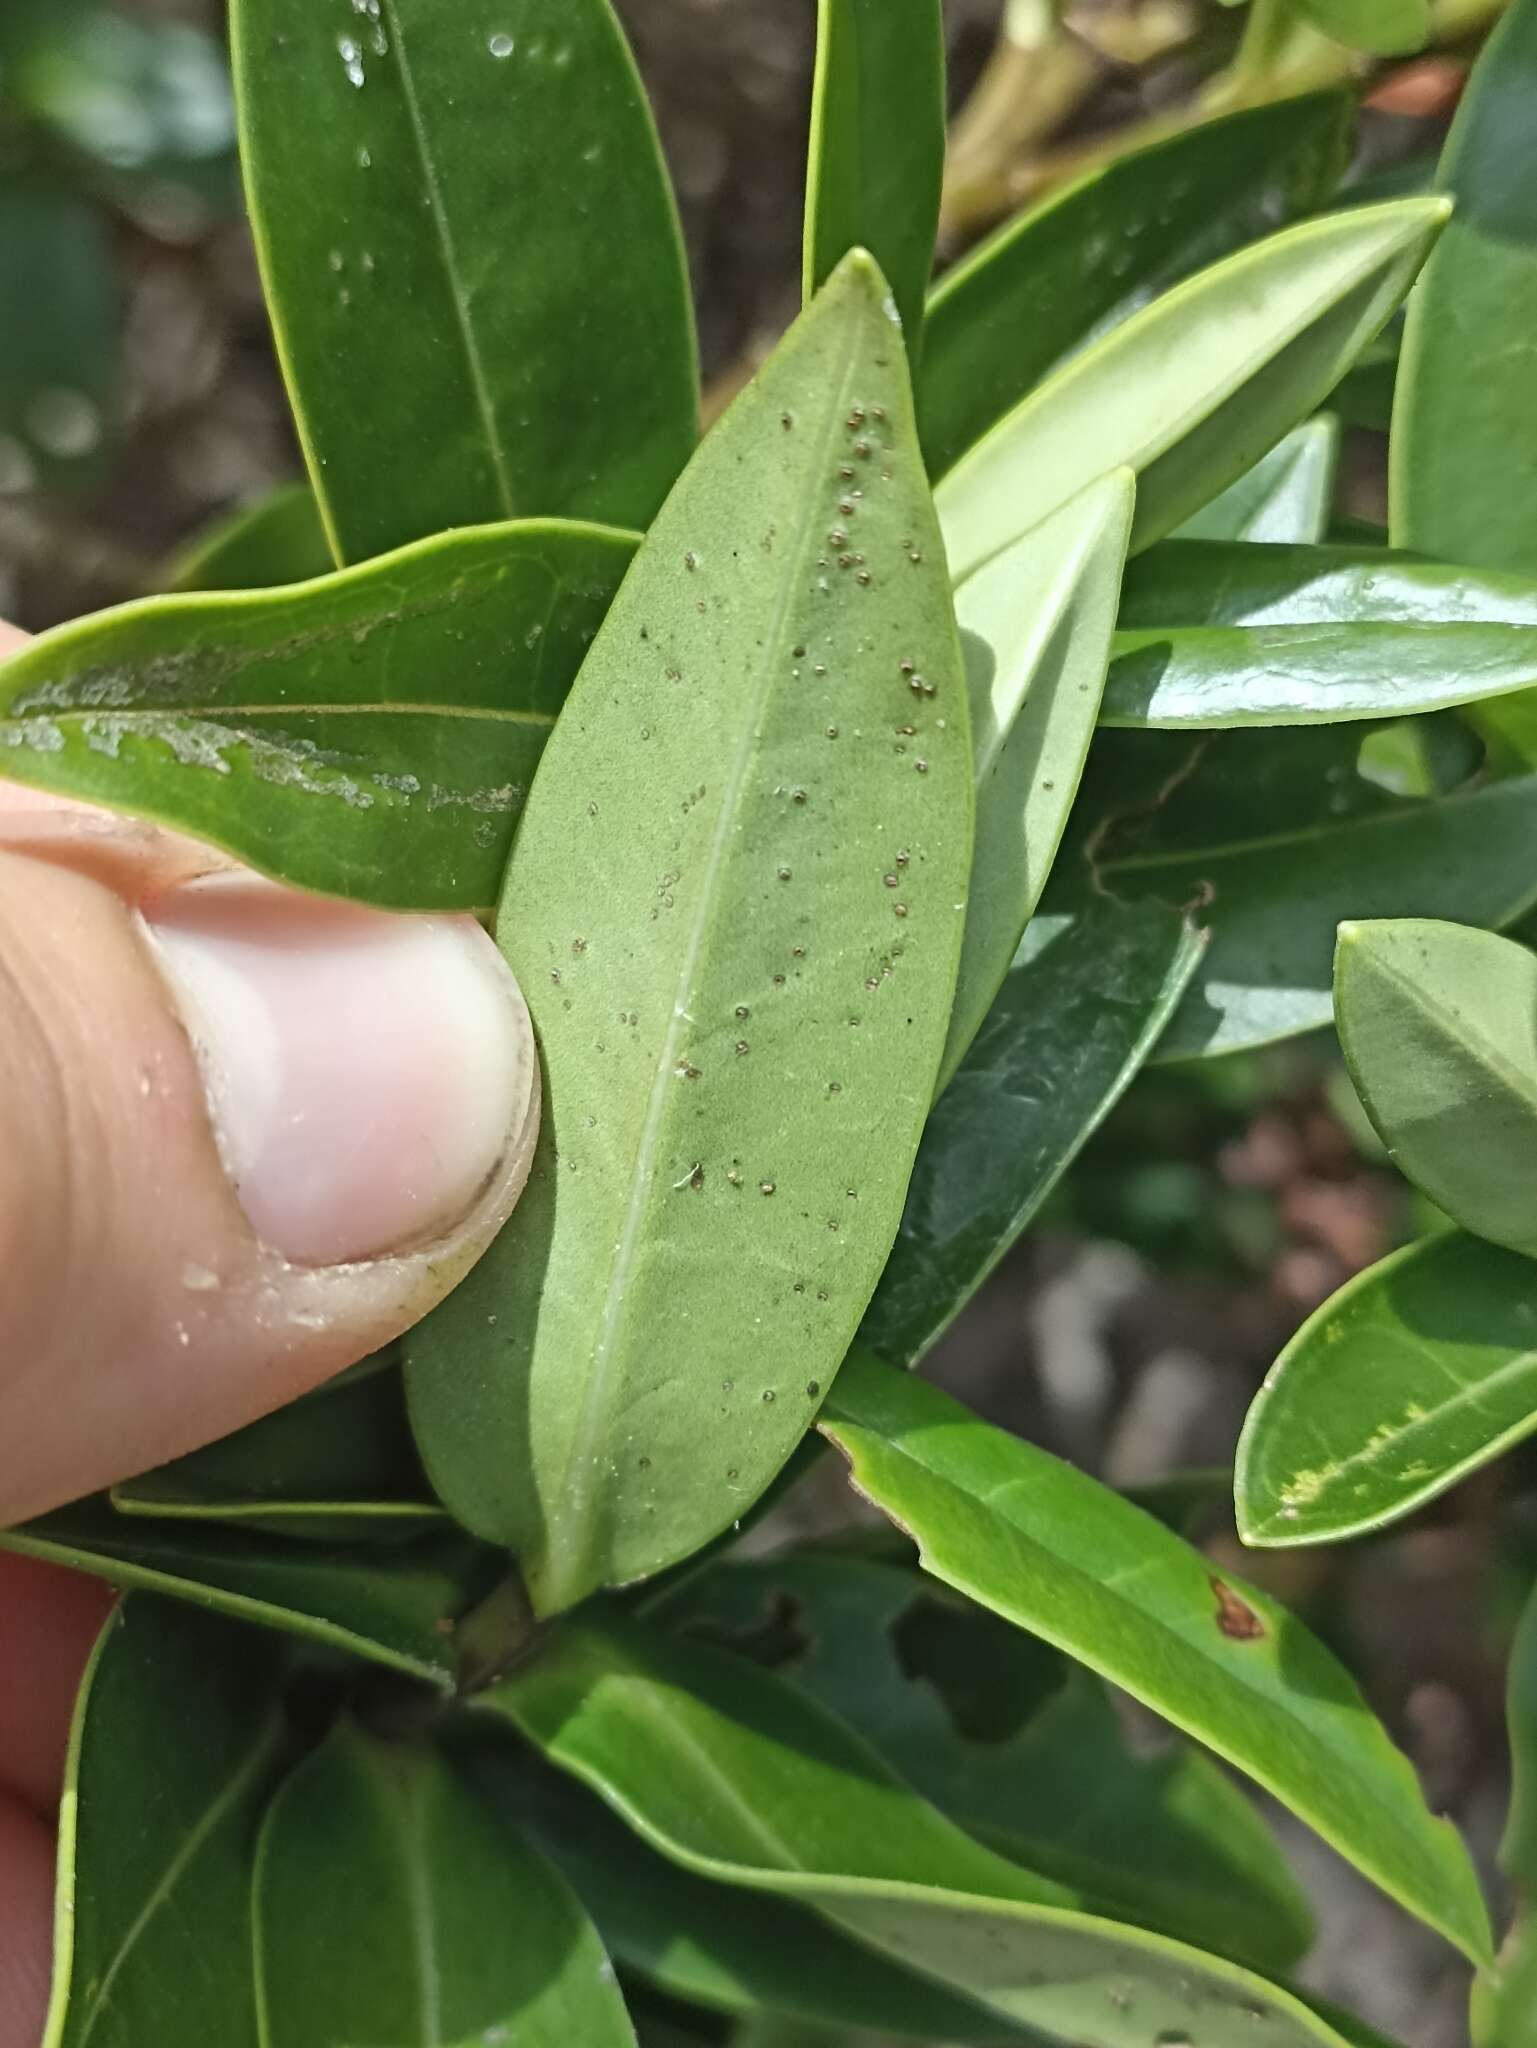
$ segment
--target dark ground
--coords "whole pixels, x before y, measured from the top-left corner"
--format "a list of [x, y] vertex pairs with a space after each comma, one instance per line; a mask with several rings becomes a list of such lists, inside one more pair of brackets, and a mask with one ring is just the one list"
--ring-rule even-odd
[[[933, 1370], [986, 1413], [1117, 1482], [1147, 1480], [1183, 1466], [1227, 1463], [1248, 1401], [1279, 1346], [1307, 1310], [1411, 1227], [1400, 1184], [1359, 1146], [1359, 1124], [1331, 1047], [1308, 1046], [1265, 1060], [1222, 1063], [1196, 1075], [1158, 1074], [1140, 1084], [1037, 1227], [945, 1342]], [[150, 586], [155, 561], [217, 509], [298, 471], [234, 187], [202, 165], [195, 179], [153, 178], [105, 211], [123, 295], [112, 322], [122, 350], [115, 445], [91, 456], [68, 491], [0, 494], [0, 607], [34, 628]], [[1502, 1661], [1513, 1560], [1530, 1547], [1518, 1461], [1508, 1461], [1393, 1537], [1337, 1552], [1250, 1556], [1243, 1568], [1299, 1607], [1342, 1649], [1424, 1774], [1432, 1802], [1455, 1813], [1487, 1867], [1503, 1820]], [[794, 309], [814, 0], [620, 0], [654, 93], [683, 208], [697, 286], [707, 378], [728, 380], [778, 332]], [[1317, 1901], [1322, 1935], [1308, 1980], [1413, 2048], [1461, 2048], [1466, 1979], [1460, 1964], [1281, 1815], [1279, 1825]], [[975, 79], [990, 47], [1003, 0], [950, 0], [956, 97]], [[1151, 83], [1109, 74], [1087, 118], [1109, 124], [1181, 82], [1177, 64]], [[804, 1525], [846, 1516], [848, 1496], [829, 1468], [791, 1512]], [[216, 26], [216, 7], [140, 0], [138, 18]], [[94, 172], [79, 179], [93, 205], [105, 187]]]

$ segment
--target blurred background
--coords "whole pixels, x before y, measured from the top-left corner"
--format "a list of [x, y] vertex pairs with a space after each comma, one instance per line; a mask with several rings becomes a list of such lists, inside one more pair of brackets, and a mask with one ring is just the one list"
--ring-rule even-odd
[[[241, 202], [221, 8], [212, 0], [0, 0], [0, 612], [33, 629], [158, 587], [176, 550], [213, 517], [300, 474], [266, 325]], [[1215, 1552], [1236, 1548], [1221, 1503], [1237, 1430], [1260, 1378], [1299, 1321], [1349, 1276], [1429, 1221], [1377, 1151], [1330, 1041], [1145, 1075], [934, 1359], [934, 1373], [989, 1415], [1123, 1486], [1194, 1469], [1216, 1473], [1207, 1531]], [[1249, 1555], [1242, 1568], [1296, 1606], [1345, 1655], [1422, 1772], [1432, 1804], [1455, 1814], [1487, 1870], [1505, 1811], [1501, 1677], [1513, 1606], [1537, 1556], [1537, 1456], [1516, 1454], [1389, 1537], [1333, 1551]], [[652, 90], [683, 207], [699, 305], [709, 412], [741, 382], [794, 312], [799, 293], [800, 217], [815, 0], [619, 0]], [[957, 131], [946, 202], [945, 253], [952, 258], [1008, 211], [1187, 107], [1197, 92], [1230, 75], [1244, 16], [1205, 0], [1083, 0], [1063, 21], [1004, 0], [948, 0]], [[1279, 1814], [1274, 1816], [1318, 1905], [1321, 1936], [1308, 1979], [1413, 2048], [1462, 2048], [1467, 1978], [1458, 1962]], [[1357, 188], [1387, 193], [1427, 183], [1487, 7], [1460, 0], [1439, 12], [1437, 52], [1395, 67], [1314, 47], [1303, 83], [1353, 81], [1363, 101]], [[1393, 352], [1387, 344], [1343, 391], [1346, 509], [1367, 520], [1379, 511]], [[822, 1528], [850, 1514], [840, 1475], [827, 1469], [786, 1510], [797, 1527]]]

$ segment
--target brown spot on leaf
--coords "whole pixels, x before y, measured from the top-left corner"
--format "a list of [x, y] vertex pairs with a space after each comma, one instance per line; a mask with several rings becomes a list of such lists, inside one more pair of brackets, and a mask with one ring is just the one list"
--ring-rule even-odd
[[1266, 1632], [1265, 1625], [1260, 1616], [1221, 1579], [1214, 1576], [1209, 1583], [1217, 1601], [1217, 1626], [1224, 1635], [1236, 1641], [1253, 1641], [1262, 1638]]

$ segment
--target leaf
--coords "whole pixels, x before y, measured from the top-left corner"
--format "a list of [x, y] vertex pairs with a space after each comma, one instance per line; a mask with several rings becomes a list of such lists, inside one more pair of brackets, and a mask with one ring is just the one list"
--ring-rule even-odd
[[920, 424], [931, 473], [938, 478], [1069, 355], [1135, 313], [1159, 292], [1326, 200], [1343, 168], [1353, 110], [1347, 95], [1321, 92], [1206, 122], [1156, 144], [1118, 157], [1017, 218], [948, 273], [930, 299], [918, 385]]
[[1151, 551], [1128, 574], [1102, 717], [1104, 724], [1182, 729], [1313, 723], [1392, 717], [1471, 706], [1510, 692], [1519, 704], [1537, 677], [1537, 583], [1385, 554], [1381, 549], [1272, 546], [1175, 541]]
[[[408, 1380], [418, 1438], [438, 1490], [461, 1521], [517, 1551], [538, 1611], [553, 1614], [600, 1585], [630, 1582], [686, 1556], [743, 1514], [795, 1448], [841, 1360], [890, 1248], [949, 1022], [971, 848], [971, 746], [947, 576], [913, 431], [901, 349], [878, 272], [853, 256], [706, 443], [650, 535], [583, 671], [544, 763], [511, 864], [499, 938], [534, 1007], [548, 1085], [541, 1152], [513, 1223], [468, 1281], [408, 1342]], [[903, 662], [934, 682], [937, 699], [914, 702]], [[866, 480], [863, 501], [846, 498], [845, 469]]]
[[1168, 292], [1053, 373], [965, 455], [938, 485], [937, 501], [953, 574], [958, 582], [1108, 469], [1127, 465], [1139, 473], [1133, 551], [1159, 540], [1245, 472], [1274, 442], [1315, 409], [1402, 299], [1449, 212], [1444, 199], [1413, 199], [1333, 214], [1292, 227], [1228, 258]]
[[925, 296], [933, 267], [946, 144], [946, 59], [943, 16], [939, 0], [819, 0], [817, 57], [812, 119], [805, 239], [805, 289], [808, 302], [851, 249], [865, 247], [888, 279], [912, 356], [917, 357], [923, 337]]
[[506, 1577], [507, 1561], [458, 1533], [433, 1535], [387, 1551], [327, 1550], [211, 1524], [160, 1524], [118, 1515], [100, 1503], [89, 1502], [0, 1533], [0, 1548], [87, 1572], [117, 1586], [163, 1594], [222, 1615], [303, 1637], [451, 1690], [458, 1674], [458, 1630]]
[[321, 577], [333, 567], [333, 559], [313, 490], [306, 484], [283, 485], [219, 518], [180, 549], [164, 569], [163, 588], [173, 592], [271, 588]]
[[64, 188], [19, 174], [12, 162], [0, 200], [0, 303], [8, 309], [0, 330], [0, 481], [8, 495], [43, 487], [78, 489], [100, 477], [106, 444], [116, 434], [122, 316], [111, 242], [101, 212]]
[[251, 1876], [259, 1816], [295, 1754], [283, 1693], [285, 1653], [269, 1636], [172, 1603], [135, 1594], [111, 1615], [94, 1652], [77, 1705], [61, 1811], [56, 1956], [44, 2048], [138, 2048], [146, 2041], [218, 2042], [221, 2048], [258, 2048], [250, 1940]]
[[1211, 935], [1208, 950], [1157, 1054], [1162, 1059], [1218, 1054], [1327, 1026], [1331, 1019], [1332, 959], [1336, 930], [1342, 920], [1431, 915], [1491, 928], [1515, 921], [1536, 894], [1529, 849], [1537, 822], [1537, 776], [1422, 795], [1394, 795], [1375, 778], [1374, 744], [1395, 728], [1341, 725], [1289, 731], [1098, 735], [1068, 840], [1045, 900], [1046, 911], [1075, 914], [1095, 890], [1126, 899], [1198, 906]]
[[696, 352], [678, 220], [643, 90], [608, 0], [374, 0], [350, 10], [317, 9], [307, 0], [234, 0], [231, 27], [249, 208], [270, 312], [312, 478], [338, 561], [358, 561], [455, 526], [552, 515], [644, 528], [691, 451], [697, 420]]
[[[720, 1565], [689, 1586], [664, 1611], [665, 1624], [756, 1655], [754, 1634], [777, 1647], [762, 1660], [861, 1731], [894, 1770], [976, 1838], [1072, 1892], [1067, 1903], [1211, 1949], [1264, 1973], [1296, 1964], [1313, 1939], [1311, 1915], [1269, 1831], [1249, 1800], [1209, 1758], [1184, 1746], [1143, 1754], [1131, 1747], [1102, 1685], [971, 1603], [936, 1604], [925, 1580], [905, 1566], [829, 1550]], [[975, 1674], [976, 1699], [964, 1691], [966, 1658]], [[1009, 1656], [1022, 1647], [1030, 1663], [1012, 1670]], [[1050, 1669], [1044, 1701], [1040, 1664]]]
[[895, 1247], [861, 1327], [861, 1341], [893, 1363], [912, 1364], [938, 1339], [1026, 1228], [1058, 1180], [1153, 1050], [1200, 960], [1204, 940], [1178, 913], [1148, 901], [1127, 906], [1100, 896], [1087, 900], [1077, 915], [1036, 918], [977, 1038], [925, 1127]]
[[1489, 568], [1537, 574], [1537, 495], [1530, 486], [1537, 436], [1531, 397], [1537, 366], [1537, 142], [1530, 123], [1537, 87], [1537, 3], [1515, 0], [1496, 25], [1469, 79], [1440, 167], [1440, 182], [1457, 200], [1453, 221], [1410, 305], [1393, 416], [1390, 472], [1393, 544]]
[[1537, 956], [1511, 940], [1433, 920], [1397, 920], [1341, 926], [1335, 968], [1336, 1015], [1346, 1061], [1367, 1113], [1398, 1167], [1456, 1222], [1476, 1235], [1533, 1257], [1537, 1247]]
[[1216, 1576], [1200, 1552], [1077, 1469], [978, 1419], [938, 1390], [856, 1353], [823, 1411], [821, 1428], [849, 1461], [854, 1486], [915, 1538], [925, 1570], [1087, 1664], [1252, 1776], [1400, 1903], [1478, 1962], [1489, 1954], [1487, 1919], [1473, 1868], [1455, 1830], [1427, 1812], [1412, 1768], [1372, 1716], [1349, 1674], [1293, 1616], [1250, 1587]]
[[597, 528], [534, 522], [442, 536], [368, 565], [283, 591], [148, 598], [52, 630], [0, 665], [0, 767], [9, 778], [186, 829], [294, 885], [398, 909], [480, 909], [495, 901], [517, 814], [564, 697], [633, 554], [634, 537]]
[[1174, 2040], [1246, 2038], [1262, 2013], [1272, 2048], [1337, 2047], [1341, 2037], [1288, 1994], [1238, 1967], [1143, 1932], [1042, 1903], [1040, 1881], [967, 1837], [894, 1777], [850, 1729], [768, 1673], [704, 1645], [677, 1643], [608, 1625], [573, 1624], [551, 1637], [544, 1654], [475, 1702], [479, 1711], [504, 1714], [559, 1767], [590, 1786], [655, 1849], [698, 1876], [800, 1901], [874, 1949], [974, 1999], [979, 2006], [1080, 2048], [1144, 2048], [1161, 2033]]
[[842, 2027], [866, 2026], [907, 2039], [983, 2044], [1036, 2039], [847, 1937], [802, 1905], [710, 1882], [665, 1859], [574, 1782], [549, 1771], [530, 1772], [526, 1751], [505, 1740], [479, 1745], [466, 1761], [480, 1797], [509, 1811], [569, 1882], [593, 1917], [615, 1961], [678, 1998], [724, 2013], [748, 2014], [765, 2009]]
[[591, 1921], [549, 1862], [502, 1816], [474, 1797], [443, 1757], [425, 1742], [385, 1741], [344, 1719], [294, 1773], [275, 1799], [263, 1827], [256, 1869], [254, 1940], [262, 2048], [331, 2048], [351, 2040], [409, 2048], [515, 2039], [521, 2048], [618, 2048], [635, 2040], [613, 1972]]
[[967, 669], [977, 788], [975, 855], [957, 990], [937, 1092], [944, 1093], [988, 1012], [1047, 881], [1081, 777], [1103, 690], [1134, 502], [1131, 473], [1118, 471], [1105, 478], [965, 582], [956, 593], [957, 616]]
[[1339, 420], [1326, 413], [1295, 428], [1243, 476], [1184, 523], [1178, 530], [1178, 538], [1258, 543], [1318, 543], [1324, 539], [1332, 507], [1340, 441]]
[[1299, 0], [1299, 13], [1332, 40], [1347, 47], [1387, 57], [1420, 51], [1430, 39], [1432, 24], [1431, 0]]
[[398, 1540], [422, 1533], [423, 1525], [447, 1519], [423, 1475], [410, 1431], [398, 1369], [386, 1369], [358, 1378], [347, 1375], [221, 1441], [113, 1489], [112, 1503], [119, 1513], [157, 1519], [223, 1522], [304, 1541], [338, 1544], [351, 1541]]
[[1240, 1535], [1250, 1545], [1284, 1547], [1350, 1537], [1394, 1523], [1537, 1430], [1537, 1268], [1513, 1253], [1456, 1231], [1406, 1247], [1351, 1280], [1313, 1315], [1283, 1351], [1250, 1411], [1239, 1448], [1235, 1490]]

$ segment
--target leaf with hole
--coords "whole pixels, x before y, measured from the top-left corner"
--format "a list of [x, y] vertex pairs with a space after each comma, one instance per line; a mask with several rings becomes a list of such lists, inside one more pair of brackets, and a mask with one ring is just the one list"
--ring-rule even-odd
[[939, 1390], [856, 1352], [825, 1407], [820, 1427], [849, 1461], [853, 1485], [915, 1539], [926, 1571], [1089, 1665], [1252, 1776], [1389, 1894], [1478, 1962], [1490, 1954], [1487, 1916], [1471, 1861], [1453, 1827], [1429, 1814], [1410, 1763], [1391, 1743], [1342, 1665], [1301, 1623], [1262, 1594], [1216, 1570], [1198, 1550], [1077, 1469], [984, 1422]]
[[1317, 408], [1361, 349], [1378, 333], [1405, 294], [1450, 211], [1442, 199], [1414, 199], [1340, 212], [1287, 229], [1223, 261], [1173, 289], [1067, 363], [1029, 394], [943, 477], [936, 495], [951, 565], [958, 582], [1110, 468], [1131, 467], [1139, 478], [1132, 548], [1136, 552], [1169, 533], [1248, 470], [1280, 437]]
[[1403, 1248], [1351, 1280], [1318, 1309], [1282, 1352], [1250, 1410], [1239, 1448], [1234, 1488], [1240, 1534], [1252, 1545], [1284, 1547], [1356, 1536], [1398, 1521], [1537, 1430], [1537, 1268], [1521, 1256], [1458, 1231]]
[[676, 213], [642, 85], [608, 0], [378, 0], [330, 11], [301, 0], [233, 0], [231, 27], [247, 194], [265, 292], [310, 472], [338, 561], [354, 562], [456, 526], [551, 515], [645, 527], [689, 456], [697, 427], [696, 358], [690, 297]]
[[[878, 272], [852, 256], [707, 441], [644, 544], [547, 751], [508, 874], [498, 936], [533, 1007], [549, 1083], [540, 1155], [514, 1221], [465, 1285], [407, 1341], [413, 1420], [438, 1492], [467, 1525], [515, 1550], [543, 1614], [686, 1557], [744, 1513], [791, 1454], [834, 1376], [889, 1251], [949, 1025], [971, 853], [972, 750], [948, 580], [913, 426], [901, 344]], [[915, 699], [913, 672], [936, 693]]]
[[633, 535], [548, 521], [442, 535], [382, 560], [284, 590], [149, 598], [53, 629], [0, 665], [0, 770], [21, 782], [179, 827], [292, 884], [395, 909], [482, 909], [495, 902], [514, 826], [557, 713], [635, 551]]

